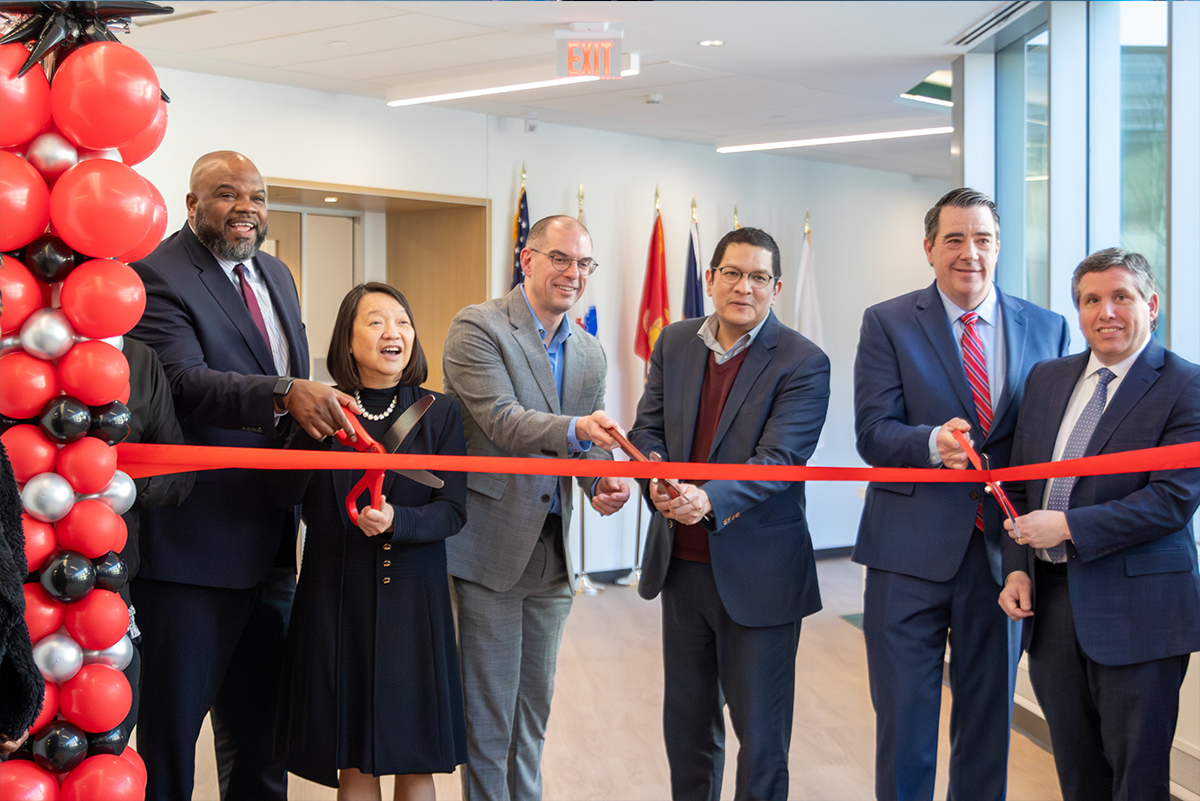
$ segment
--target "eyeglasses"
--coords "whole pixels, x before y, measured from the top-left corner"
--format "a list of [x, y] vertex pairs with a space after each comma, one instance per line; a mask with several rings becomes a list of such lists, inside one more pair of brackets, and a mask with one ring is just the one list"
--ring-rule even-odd
[[747, 277], [752, 287], [756, 289], [765, 289], [775, 280], [775, 276], [762, 272], [746, 272], [730, 267], [724, 267], [717, 270], [717, 273], [725, 284], [736, 285], [740, 282], [743, 276]]
[[594, 273], [598, 266], [598, 262], [590, 258], [577, 259], [573, 259], [557, 251], [546, 253], [532, 248], [528, 248], [533, 252], [546, 256], [551, 262], [555, 270], [562, 272], [566, 271], [572, 264], [577, 264], [580, 271], [588, 275]]

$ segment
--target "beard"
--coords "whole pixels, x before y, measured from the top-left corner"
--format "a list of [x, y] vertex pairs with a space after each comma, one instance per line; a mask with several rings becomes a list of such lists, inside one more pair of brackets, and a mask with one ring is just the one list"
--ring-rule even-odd
[[223, 229], [213, 225], [198, 207], [195, 216], [195, 232], [197, 237], [208, 249], [222, 258], [237, 262], [245, 261], [253, 257], [265, 240], [269, 230], [265, 221], [258, 221], [257, 235], [254, 240], [240, 240], [232, 243], [224, 234]]

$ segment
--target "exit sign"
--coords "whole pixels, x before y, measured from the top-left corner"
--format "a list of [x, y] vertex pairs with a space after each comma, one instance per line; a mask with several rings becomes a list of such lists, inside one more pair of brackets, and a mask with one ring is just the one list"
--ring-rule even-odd
[[558, 39], [558, 77], [593, 77], [601, 79], [620, 79], [622, 69], [621, 38], [600, 38], [566, 37]]

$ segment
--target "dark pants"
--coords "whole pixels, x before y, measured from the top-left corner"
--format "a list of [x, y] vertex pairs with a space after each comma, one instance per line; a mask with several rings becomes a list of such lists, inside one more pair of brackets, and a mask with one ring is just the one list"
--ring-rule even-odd
[[864, 630], [872, 700], [876, 713], [876, 797], [881, 801], [930, 801], [934, 791], [946, 645], [950, 644], [949, 678], [953, 701], [950, 719], [949, 801], [1003, 801], [1006, 792], [1007, 762], [1012, 703], [1019, 652], [1019, 627], [1004, 615], [997, 602], [1000, 588], [992, 574], [982, 533], [976, 530], [956, 576], [947, 582], [936, 582], [876, 569], [868, 569], [864, 599]]
[[131, 588], [142, 634], [142, 689], [138, 725], [138, 747], [148, 770], [147, 800], [172, 801], [191, 798], [194, 784], [195, 744], [205, 715], [211, 711], [222, 801], [286, 800], [286, 774], [283, 758], [275, 758], [274, 741], [284, 640], [295, 588], [295, 574], [292, 568], [275, 568], [260, 585], [247, 589], [213, 588], [136, 578]]
[[735, 797], [739, 801], [785, 801], [788, 794], [788, 757], [793, 719], [795, 667], [801, 621], [774, 627], [744, 627], [732, 621], [721, 602], [709, 564], [673, 559], [661, 593], [664, 667], [664, 735], [670, 769], [672, 798], [676, 801], [718, 801], [724, 769], [724, 707], [726, 703], [739, 744]]
[[1188, 654], [1123, 666], [1102, 665], [1088, 658], [1077, 641], [1065, 565], [1054, 565], [1038, 560], [1036, 568], [1036, 602], [1033, 635], [1029, 651], [1030, 679], [1049, 727], [1057, 773], [1064, 801], [1169, 801], [1170, 754], [1179, 710], [1179, 693], [1188, 664]]

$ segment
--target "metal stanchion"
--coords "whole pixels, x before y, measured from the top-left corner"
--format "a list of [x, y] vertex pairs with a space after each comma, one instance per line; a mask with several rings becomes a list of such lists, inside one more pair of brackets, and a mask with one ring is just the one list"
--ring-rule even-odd
[[586, 502], [587, 498], [585, 492], [580, 488], [581, 501], [579, 511], [581, 539], [580, 544], [580, 572], [577, 579], [575, 594], [595, 595], [603, 592], [604, 587], [591, 581], [586, 571], [586, 541], [585, 536]]
[[616, 579], [615, 583], [624, 586], [636, 587], [640, 580], [641, 571], [640, 567], [642, 547], [641, 543], [642, 499], [637, 491], [640, 487], [635, 483], [633, 488], [635, 493], [633, 500], [637, 503], [637, 513], [634, 568], [626, 575]]

